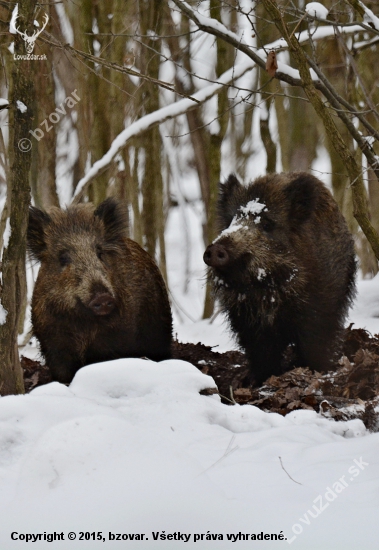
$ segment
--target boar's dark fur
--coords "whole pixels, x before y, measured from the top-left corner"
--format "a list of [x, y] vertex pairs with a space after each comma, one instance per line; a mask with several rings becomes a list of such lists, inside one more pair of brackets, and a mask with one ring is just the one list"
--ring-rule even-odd
[[28, 247], [32, 256], [41, 262], [32, 300], [32, 322], [34, 335], [38, 338], [42, 352], [55, 380], [66, 383], [70, 382], [78, 369], [87, 364], [123, 357], [136, 357], [145, 356], [157, 361], [169, 358], [171, 354], [172, 324], [171, 312], [165, 285], [158, 268], [148, 254], [135, 242], [127, 238], [127, 217], [122, 205], [113, 199], [107, 199], [96, 209], [90, 204], [71, 206], [65, 211], [53, 207], [48, 213], [33, 207], [29, 208]]
[[204, 261], [210, 267], [209, 274], [216, 294], [241, 345], [245, 350], [250, 364], [252, 380], [258, 385], [271, 375], [281, 374], [283, 366], [283, 353], [290, 345], [295, 352], [295, 365], [306, 366], [316, 370], [328, 370], [338, 349], [346, 315], [355, 293], [355, 281], [356, 263], [352, 238], [331, 194], [318, 179], [306, 173], [274, 174], [260, 177], [245, 188], [233, 174], [220, 189], [218, 208], [220, 236], [204, 252]]

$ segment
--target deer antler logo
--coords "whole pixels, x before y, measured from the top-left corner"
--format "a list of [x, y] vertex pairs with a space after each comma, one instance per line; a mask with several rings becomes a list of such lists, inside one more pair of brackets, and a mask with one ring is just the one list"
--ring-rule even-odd
[[45, 28], [49, 20], [49, 17], [45, 12], [43, 25], [41, 29], [34, 32], [32, 36], [28, 36], [25, 32], [21, 32], [16, 26], [16, 22], [18, 18], [18, 15], [16, 15], [13, 21], [13, 25], [16, 31], [24, 40], [27, 53], [29, 54], [33, 53], [34, 48], [36, 40]]

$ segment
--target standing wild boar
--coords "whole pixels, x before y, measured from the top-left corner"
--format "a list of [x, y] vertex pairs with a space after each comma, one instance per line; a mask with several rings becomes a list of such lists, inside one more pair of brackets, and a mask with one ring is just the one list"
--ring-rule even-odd
[[110, 198], [106, 200], [95, 209], [92, 204], [82, 204], [70, 207], [65, 211], [53, 207], [48, 213], [33, 207], [29, 208], [28, 247], [31, 255], [41, 263], [32, 301], [32, 322], [34, 335], [38, 338], [43, 354], [55, 380], [66, 383], [71, 381], [76, 371], [84, 365], [122, 357], [136, 357], [145, 356], [157, 361], [171, 357], [172, 317], [165, 284], [157, 267], [148, 254], [136, 243], [126, 237], [127, 223], [126, 214], [121, 204]]
[[283, 353], [289, 345], [294, 346], [297, 364], [317, 370], [327, 370], [338, 347], [346, 315], [355, 293], [355, 280], [356, 264], [352, 238], [331, 194], [318, 179], [306, 173], [274, 174], [261, 177], [245, 187], [232, 174], [221, 187], [218, 206], [220, 234], [204, 253], [204, 261], [208, 265], [215, 292], [241, 345], [245, 349], [250, 366], [252, 378], [258, 385], [271, 375], [280, 374]]

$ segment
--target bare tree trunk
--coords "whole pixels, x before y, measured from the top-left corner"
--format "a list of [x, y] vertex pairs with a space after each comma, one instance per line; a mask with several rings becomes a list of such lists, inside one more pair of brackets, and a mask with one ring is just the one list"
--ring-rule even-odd
[[[228, 89], [227, 87], [217, 95], [218, 107], [218, 114], [219, 132], [210, 135], [209, 155], [210, 159], [209, 200], [207, 210], [206, 237], [206, 245], [210, 244], [217, 236], [216, 221], [216, 213], [221, 164], [221, 146], [226, 133], [229, 119], [228, 100]], [[233, 52], [229, 45], [221, 39], [216, 38], [217, 52], [216, 75], [218, 77], [232, 65], [233, 61]], [[211, 285], [207, 282], [203, 314], [203, 319], [211, 317], [214, 309], [214, 299], [212, 294]], [[210, 11], [212, 17], [221, 22], [221, 4], [216, 0], [210, 0]]]
[[290, 171], [290, 153], [291, 145], [289, 137], [289, 104], [287, 108], [288, 100], [280, 94], [285, 92], [285, 86], [280, 86], [280, 93], [275, 98], [275, 109], [277, 118], [280, 149], [280, 157], [282, 165], [282, 170], [286, 172]]
[[[99, 74], [92, 72], [89, 76], [89, 83], [91, 87], [92, 117], [92, 127], [90, 143], [91, 157], [93, 162], [101, 158], [109, 149], [111, 142], [111, 109], [109, 109], [109, 82], [111, 75], [109, 68], [103, 67]], [[108, 36], [102, 37], [101, 33], [111, 33], [111, 19], [108, 18], [109, 10], [106, 2], [92, 3], [93, 16], [93, 20], [96, 20], [99, 31], [99, 35], [97, 40], [100, 44], [100, 50], [102, 53], [109, 40]], [[89, 199], [97, 205], [107, 197], [107, 189], [110, 176], [109, 169], [102, 174], [99, 175], [89, 188]], [[93, 41], [91, 53], [95, 53]]]
[[[335, 151], [333, 141], [329, 138], [326, 142], [332, 165], [332, 184], [334, 196], [347, 221], [350, 230], [354, 237], [361, 270], [364, 277], [376, 274], [377, 270], [377, 261], [372, 249], [360, 228], [354, 216], [352, 190], [342, 157]], [[337, 38], [326, 42], [321, 49], [321, 55], [328, 61], [324, 71], [328, 78], [333, 84], [340, 95], [347, 94], [350, 103], [358, 106], [361, 99], [358, 88], [356, 76], [342, 44], [342, 40]], [[354, 143], [347, 129], [340, 120], [336, 120], [336, 125], [344, 141], [354, 155]], [[370, 192], [364, 194], [369, 213], [375, 212], [370, 207]], [[359, 149], [355, 154], [360, 165], [362, 165], [362, 156]], [[375, 64], [372, 58], [369, 73], [375, 72]], [[372, 88], [375, 89], [375, 81], [372, 81]], [[362, 74], [364, 74], [365, 66], [362, 66]], [[375, 125], [375, 119], [370, 122]], [[372, 171], [370, 170], [372, 176], [376, 179]], [[378, 230], [373, 222], [374, 229]]]
[[[142, 219], [140, 206], [139, 201], [140, 194], [138, 174], [139, 166], [139, 149], [136, 142], [133, 151], [134, 152], [133, 165], [130, 173], [129, 188], [129, 192], [130, 200], [132, 208], [133, 216], [133, 229], [132, 238], [142, 246], [143, 246], [143, 236]], [[130, 146], [128, 149], [129, 155], [133, 149]]]
[[[371, 222], [376, 231], [379, 233], [379, 187], [377, 179], [372, 170], [368, 170], [368, 197]], [[379, 263], [375, 257], [371, 248], [365, 237], [365, 243], [368, 249], [368, 253], [366, 255], [366, 265], [364, 271], [362, 265], [362, 271], [364, 275], [372, 277], [378, 273], [379, 269]]]
[[[32, 195], [36, 206], [44, 208], [51, 206], [59, 206], [59, 201], [56, 188], [56, 125], [49, 122], [48, 116], [55, 111], [55, 85], [53, 71], [53, 52], [50, 46], [43, 44], [41, 53], [46, 54], [46, 60], [41, 60], [33, 64], [36, 88], [40, 91], [35, 99], [33, 108], [34, 112], [34, 118], [33, 122], [34, 128], [40, 127], [42, 121], [47, 120], [49, 131], [44, 130], [44, 134], [38, 143], [33, 140], [31, 182]], [[48, 25], [51, 25], [51, 17]]]
[[[260, 88], [262, 91], [262, 104], [259, 111], [260, 115], [260, 136], [266, 152], [266, 173], [273, 173], [276, 171], [277, 157], [277, 148], [272, 138], [269, 126], [270, 114], [270, 109], [273, 102], [272, 97], [278, 87], [278, 83], [264, 71], [259, 71]], [[274, 40], [277, 33], [275, 26], [267, 24], [263, 19], [263, 6], [258, 3], [256, 8], [257, 14], [257, 18], [256, 27], [259, 43], [268, 43]]]
[[[210, 182], [209, 143], [209, 136], [204, 128], [203, 121], [201, 117], [201, 108], [188, 111], [186, 115], [194, 157], [194, 162], [199, 181], [202, 199], [204, 203], [204, 209], [208, 212]], [[187, 84], [182, 80], [181, 74], [177, 72], [175, 77], [175, 81], [178, 91], [182, 93], [193, 94], [195, 90], [192, 77], [191, 58], [190, 54], [191, 42], [191, 38], [189, 22], [187, 18], [182, 18], [181, 22], [180, 35], [187, 35], [187, 42], [184, 49], [179, 40], [176, 29], [172, 19], [171, 12], [169, 15], [171, 19], [168, 27], [169, 33], [168, 42], [173, 60], [180, 65], [182, 65], [187, 72]], [[207, 237], [205, 228], [203, 226], [203, 234], [204, 244], [207, 244]]]
[[[17, 337], [22, 297], [22, 291], [25, 261], [26, 233], [30, 198], [29, 175], [31, 160], [31, 150], [28, 150], [26, 139], [32, 127], [33, 115], [32, 108], [34, 97], [34, 88], [32, 70], [33, 61], [17, 60], [13, 64], [10, 101], [12, 108], [10, 115], [10, 140], [9, 145], [10, 167], [10, 178], [8, 184], [8, 193], [7, 197], [11, 232], [8, 244], [3, 250], [1, 299], [2, 312], [6, 322], [0, 325], [0, 394], [5, 395], [24, 392], [23, 375], [18, 356]], [[20, 0], [18, 5], [19, 9], [19, 21], [31, 36], [32, 33], [36, 0]], [[25, 43], [17, 34], [15, 38], [15, 54], [24, 54]]]
[[[67, 96], [75, 89], [77, 89], [77, 93], [81, 100], [77, 106], [77, 120], [76, 127], [81, 131], [77, 131], [78, 147], [78, 157], [75, 163], [73, 171], [73, 193], [79, 180], [83, 177], [88, 159], [90, 147], [92, 124], [91, 116], [92, 107], [90, 98], [92, 89], [89, 83], [89, 71], [81, 64], [77, 60], [61, 54], [58, 49], [55, 54], [56, 70], [59, 78], [65, 90]], [[93, 52], [91, 47], [92, 41], [91, 36], [93, 19], [92, 16], [92, 0], [80, 0], [79, 4], [74, 4], [70, 2], [65, 2], [65, 9], [73, 31], [74, 43], [74, 47], [82, 51], [88, 51]], [[54, 29], [61, 41], [66, 41], [58, 24], [56, 29]], [[59, 21], [58, 13], [54, 18]], [[74, 76], [74, 82], [71, 80]]]
[[[220, 179], [221, 157], [221, 146], [227, 130], [229, 119], [228, 91], [226, 87], [217, 97], [218, 107], [218, 117], [219, 129], [217, 133], [211, 133], [204, 128], [200, 109], [191, 110], [186, 113], [194, 155], [195, 165], [199, 180], [202, 198], [206, 215], [206, 221], [203, 225], [203, 239], [206, 247], [216, 236], [216, 208], [218, 193], [218, 184]], [[180, 77], [176, 76], [176, 85], [179, 92], [193, 93], [194, 87], [191, 76], [192, 71], [190, 55], [191, 34], [189, 24], [187, 19], [182, 19], [181, 34], [188, 33], [188, 42], [184, 49], [175, 35], [175, 28], [172, 20], [169, 26], [171, 31], [168, 41], [173, 59], [177, 62], [182, 62], [188, 73], [188, 78], [190, 85], [186, 87]], [[217, 54], [216, 77], [220, 76], [233, 62], [233, 51], [222, 39], [216, 39]], [[208, 318], [213, 314], [214, 302], [210, 285], [207, 283], [203, 314], [203, 318]], [[211, 0], [210, 5], [211, 16], [221, 22], [221, 4], [215, 0]]]
[[[235, 152], [236, 172], [239, 174], [243, 181], [249, 181], [252, 175], [248, 173], [249, 162], [255, 151], [255, 144], [253, 138], [253, 126], [254, 114], [256, 110], [254, 103], [254, 99], [252, 98], [251, 102], [244, 103], [240, 106], [243, 107], [243, 116], [230, 117], [232, 142]], [[251, 73], [251, 80], [250, 89], [253, 90], [257, 88], [258, 72], [254, 73]]]
[[[145, 152], [145, 166], [142, 184], [143, 203], [142, 218], [145, 241], [145, 248], [152, 257], [156, 256], [157, 243], [159, 243], [159, 254], [158, 263], [163, 276], [167, 283], [167, 274], [164, 235], [165, 218], [163, 194], [163, 181], [161, 169], [162, 163], [162, 149], [161, 138], [158, 126], [144, 133], [141, 139]], [[161, 40], [157, 38], [160, 34], [163, 20], [163, 10], [164, 6], [162, 0], [140, 0], [140, 13], [141, 31], [145, 45], [141, 51], [141, 71], [156, 79], [159, 77], [160, 61], [159, 53], [161, 44]], [[151, 113], [159, 109], [159, 89], [154, 83], [146, 81], [141, 86], [140, 90], [142, 101], [143, 113]]]

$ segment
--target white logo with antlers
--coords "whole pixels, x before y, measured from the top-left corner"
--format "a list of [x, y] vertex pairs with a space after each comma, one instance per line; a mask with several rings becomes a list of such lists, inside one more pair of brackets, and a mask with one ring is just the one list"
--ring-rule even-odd
[[27, 53], [29, 54], [33, 53], [34, 48], [36, 40], [45, 28], [49, 20], [49, 17], [45, 12], [43, 25], [41, 29], [34, 32], [32, 36], [28, 36], [26, 33], [19, 30], [16, 25], [16, 22], [18, 18], [17, 12], [12, 19], [12, 23], [15, 30], [24, 40]]

